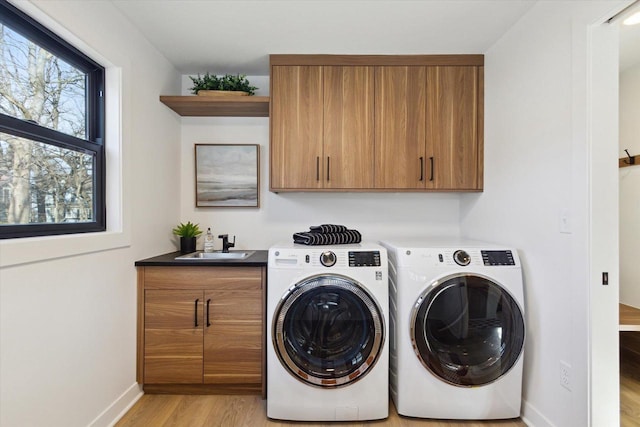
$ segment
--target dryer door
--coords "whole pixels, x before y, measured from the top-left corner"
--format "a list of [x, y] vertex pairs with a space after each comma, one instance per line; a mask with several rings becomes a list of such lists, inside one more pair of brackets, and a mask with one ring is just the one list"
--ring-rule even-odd
[[414, 305], [411, 315], [411, 338], [414, 349], [422, 364], [438, 378], [448, 383], [458, 386], [476, 386], [490, 383], [498, 379], [512, 368], [522, 353], [525, 336], [525, 325], [521, 309], [512, 296], [502, 287], [490, 279], [479, 275], [460, 274], [446, 277], [436, 282], [422, 293]]
[[294, 377], [306, 383], [321, 387], [337, 387], [346, 385], [356, 381], [366, 375], [379, 358], [384, 340], [384, 322], [383, 313], [375, 300], [361, 284], [350, 278], [341, 275], [330, 274], [310, 277], [292, 287], [281, 299], [274, 315], [273, 324], [273, 343], [280, 361]]

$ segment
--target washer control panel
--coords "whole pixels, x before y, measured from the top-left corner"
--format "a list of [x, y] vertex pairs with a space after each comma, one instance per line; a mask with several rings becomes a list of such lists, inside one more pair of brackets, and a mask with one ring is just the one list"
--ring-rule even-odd
[[381, 260], [380, 251], [349, 251], [327, 250], [310, 256], [306, 254], [305, 263], [308, 264], [315, 265], [314, 258], [324, 267], [381, 267]]
[[387, 254], [384, 248], [379, 249], [373, 245], [375, 247], [361, 248], [342, 248], [338, 246], [332, 247], [286, 248], [271, 248], [269, 252], [269, 267], [294, 268], [307, 267], [311, 268], [334, 269], [357, 268], [364, 270], [368, 267], [374, 269], [387, 268]]
[[485, 266], [514, 266], [515, 264], [514, 258], [512, 252], [509, 250], [482, 250], [481, 252], [483, 260]]
[[377, 267], [381, 266], [380, 255], [380, 251], [349, 251], [348, 255], [349, 257], [349, 267]]

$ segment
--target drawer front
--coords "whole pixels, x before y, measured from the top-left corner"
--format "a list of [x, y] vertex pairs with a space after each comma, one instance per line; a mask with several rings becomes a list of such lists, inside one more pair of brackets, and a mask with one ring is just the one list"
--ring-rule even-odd
[[199, 267], [145, 267], [144, 279], [146, 289], [205, 289], [210, 288], [221, 289], [240, 290], [261, 289], [262, 281], [262, 267]]

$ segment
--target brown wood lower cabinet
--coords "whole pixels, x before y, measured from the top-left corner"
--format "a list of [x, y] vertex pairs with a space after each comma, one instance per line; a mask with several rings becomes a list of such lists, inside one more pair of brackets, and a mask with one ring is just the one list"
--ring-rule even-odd
[[265, 267], [138, 267], [138, 354], [137, 381], [142, 384], [145, 392], [214, 393], [255, 392], [264, 394], [264, 338], [263, 333], [264, 311]]

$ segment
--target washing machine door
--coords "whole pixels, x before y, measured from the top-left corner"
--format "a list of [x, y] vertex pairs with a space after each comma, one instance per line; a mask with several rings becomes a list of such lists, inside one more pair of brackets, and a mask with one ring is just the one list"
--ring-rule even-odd
[[312, 385], [320, 387], [338, 387], [353, 383], [367, 374], [379, 358], [384, 340], [384, 320], [382, 311], [373, 297], [359, 282], [344, 276], [332, 274], [309, 277], [293, 286], [281, 299], [274, 314], [272, 335], [274, 347], [281, 362], [295, 378]]
[[414, 305], [411, 315], [411, 337], [414, 349], [422, 364], [438, 378], [452, 385], [467, 387], [488, 384], [498, 379], [512, 368], [522, 353], [525, 336], [525, 326], [522, 312], [517, 302], [503, 287], [486, 277], [479, 275], [460, 274], [446, 277], [434, 283], [421, 294]]

